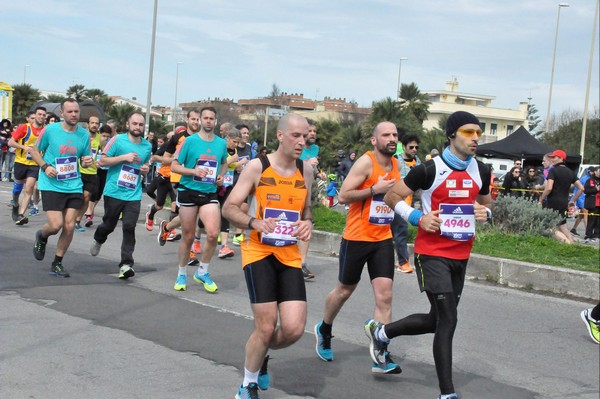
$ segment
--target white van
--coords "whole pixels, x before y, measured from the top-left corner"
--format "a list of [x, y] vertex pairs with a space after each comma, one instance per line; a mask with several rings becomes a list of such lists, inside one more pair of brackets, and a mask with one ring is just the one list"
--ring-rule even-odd
[[508, 171], [513, 167], [514, 163], [512, 159], [488, 158], [482, 157], [477, 157], [480, 161], [487, 165], [491, 165], [493, 168], [493, 172], [499, 180], [502, 176], [505, 176]]

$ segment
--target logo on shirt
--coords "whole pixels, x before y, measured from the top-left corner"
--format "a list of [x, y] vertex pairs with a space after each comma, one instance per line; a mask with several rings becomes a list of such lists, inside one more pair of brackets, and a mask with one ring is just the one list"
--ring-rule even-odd
[[447, 173], [447, 170], [444, 170], [440, 172], [439, 175], [442, 176]]
[[267, 200], [276, 201], [280, 201], [280, 195], [278, 194], [267, 194], [266, 196]]
[[282, 212], [277, 218], [281, 220], [287, 220], [287, 216], [286, 216], [285, 212]]
[[466, 188], [472, 188], [473, 186], [473, 181], [469, 179], [470, 180], [463, 180], [463, 187]]
[[451, 213], [456, 214], [463, 214], [463, 212], [461, 208], [459, 207], [458, 207]]
[[451, 179], [447, 179], [449, 180], [446, 180], [446, 187], [449, 188], [456, 188], [456, 180]]
[[284, 180], [280, 180], [279, 179], [278, 184], [288, 185], [292, 185], [294, 184], [290, 181]]
[[469, 191], [467, 190], [449, 190], [449, 197], [454, 198], [468, 198], [469, 194]]

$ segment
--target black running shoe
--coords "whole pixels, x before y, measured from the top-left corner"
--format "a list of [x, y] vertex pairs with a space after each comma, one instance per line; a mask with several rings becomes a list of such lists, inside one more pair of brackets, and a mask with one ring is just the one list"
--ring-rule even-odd
[[57, 277], [66, 278], [70, 277], [70, 274], [64, 268], [61, 261], [56, 263], [53, 263], [49, 272], [50, 275], [53, 275]]
[[15, 223], [17, 226], [21, 226], [27, 224], [28, 222], [28, 217], [27, 217], [23, 215], [18, 215], [18, 218]]
[[33, 250], [34, 257], [39, 261], [43, 260], [45, 256], [45, 250], [47, 242], [47, 240], [43, 240], [42, 235], [41, 236], [42, 232], [43, 231], [39, 230], [36, 233], [36, 238]]

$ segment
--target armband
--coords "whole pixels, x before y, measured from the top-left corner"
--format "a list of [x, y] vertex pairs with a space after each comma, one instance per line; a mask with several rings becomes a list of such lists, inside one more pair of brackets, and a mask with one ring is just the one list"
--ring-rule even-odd
[[50, 165], [51, 164], [46, 163], [45, 164], [41, 166], [41, 170], [45, 172], [46, 170]]
[[409, 222], [412, 226], [417, 226], [420, 219], [423, 215], [422, 211], [415, 209], [409, 205], [404, 201], [399, 201], [394, 208], [395, 213], [396, 213], [405, 220]]
[[253, 230], [252, 223], [255, 219], [254, 217], [250, 217], [249, 222], [248, 220], [247, 227], [251, 230]]

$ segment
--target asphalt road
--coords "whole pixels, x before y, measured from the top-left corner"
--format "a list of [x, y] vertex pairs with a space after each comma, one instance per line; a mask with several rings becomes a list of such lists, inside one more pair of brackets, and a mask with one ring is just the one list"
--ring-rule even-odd
[[[31, 252], [35, 232], [45, 221], [45, 215], [33, 216], [25, 227], [13, 226], [8, 206], [12, 184], [0, 183], [0, 310], [0, 398], [233, 398], [242, 379], [245, 342], [253, 326], [238, 249], [233, 259], [212, 261], [211, 274], [219, 286], [218, 294], [208, 294], [192, 281], [185, 293], [172, 290], [176, 274], [176, 243], [158, 247], [155, 234], [146, 231], [141, 220], [137, 230], [136, 276], [128, 281], [117, 280], [121, 231], [115, 230], [96, 259], [88, 254], [94, 228], [76, 235], [64, 262], [72, 277], [63, 280], [47, 275], [57, 238], [50, 238], [45, 261], [37, 262]], [[454, 383], [463, 398], [510, 399], [543, 398], [599, 398], [599, 346], [591, 341], [578, 313], [592, 304], [528, 293], [468, 281], [459, 309], [459, 322], [454, 341]], [[309, 265], [318, 278], [307, 283], [308, 319], [305, 336], [290, 348], [271, 352], [272, 387], [261, 398], [372, 398], [376, 397], [435, 398], [438, 392], [431, 350], [432, 336], [399, 337], [389, 347], [404, 370], [399, 376], [372, 376], [363, 323], [372, 314], [373, 302], [368, 280], [363, 280], [334, 323], [334, 361], [326, 364], [315, 356], [312, 328], [322, 317], [324, 298], [337, 280], [337, 259], [311, 256]], [[415, 275], [396, 275], [394, 287], [394, 317], [399, 318], [414, 312], [427, 311], [428, 301], [418, 290]]]

